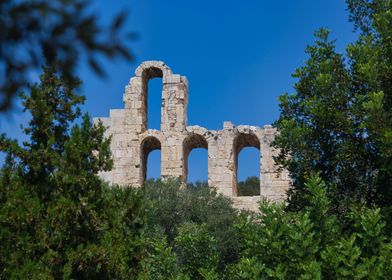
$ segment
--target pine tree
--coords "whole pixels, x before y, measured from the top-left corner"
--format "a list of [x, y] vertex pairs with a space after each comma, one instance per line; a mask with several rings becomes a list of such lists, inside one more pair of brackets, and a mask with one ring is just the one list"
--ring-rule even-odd
[[110, 170], [112, 164], [110, 150], [110, 138], [105, 138], [105, 128], [101, 123], [93, 124], [86, 113], [80, 121], [81, 113], [80, 107], [85, 98], [77, 93], [77, 89], [80, 84], [80, 80], [67, 78], [56, 72], [56, 67], [45, 67], [40, 79], [40, 83], [32, 86], [29, 94], [22, 95], [24, 108], [31, 114], [31, 119], [24, 131], [30, 139], [21, 145], [2, 134], [0, 141], [0, 150], [7, 153], [7, 161], [0, 173], [0, 252], [0, 277], [29, 278], [130, 278], [135, 272], [141, 255], [140, 236], [144, 224], [142, 211], [141, 198], [134, 189], [109, 188], [98, 176], [98, 172]]

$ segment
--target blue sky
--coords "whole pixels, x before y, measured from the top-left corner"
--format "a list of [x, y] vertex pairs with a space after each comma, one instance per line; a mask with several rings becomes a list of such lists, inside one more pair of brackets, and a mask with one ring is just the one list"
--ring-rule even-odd
[[[109, 76], [104, 80], [94, 75], [86, 65], [80, 64], [79, 74], [83, 81], [82, 92], [88, 97], [84, 109], [94, 117], [108, 115], [111, 108], [123, 108], [122, 97], [124, 88], [138, 64], [145, 60], [161, 60], [171, 67], [174, 72], [188, 77], [189, 89], [188, 124], [203, 126], [210, 129], [221, 129], [224, 121], [232, 121], [235, 125], [246, 124], [262, 126], [275, 121], [279, 115], [278, 96], [285, 92], [293, 92], [292, 87], [295, 81], [291, 76], [296, 67], [302, 66], [306, 58], [304, 51], [306, 45], [312, 43], [314, 31], [321, 27], [330, 28], [332, 37], [337, 39], [337, 50], [344, 53], [344, 46], [355, 40], [352, 24], [348, 22], [348, 16], [345, 3], [341, 0], [290, 0], [274, 1], [256, 0], [234, 1], [208, 0], [188, 1], [172, 0], [168, 1], [150, 0], [129, 1], [121, 0], [112, 1], [96, 0], [93, 8], [101, 18], [103, 23], [108, 22], [118, 11], [127, 10], [130, 14], [125, 29], [139, 33], [139, 39], [129, 44], [136, 58], [132, 63], [117, 60], [113, 62], [101, 60]], [[10, 114], [0, 116], [0, 131], [19, 139], [23, 139], [18, 125], [27, 121], [28, 117], [15, 108]], [[207, 176], [207, 152], [196, 150], [190, 154], [189, 171], [189, 181], [205, 180]], [[257, 150], [245, 149], [239, 156], [239, 179], [258, 174], [258, 165]], [[157, 128], [160, 99], [159, 92], [160, 80], [153, 80], [150, 85], [149, 107], [150, 111], [149, 117], [152, 128]], [[159, 176], [159, 152], [153, 152], [149, 158], [148, 175], [154, 177]]]

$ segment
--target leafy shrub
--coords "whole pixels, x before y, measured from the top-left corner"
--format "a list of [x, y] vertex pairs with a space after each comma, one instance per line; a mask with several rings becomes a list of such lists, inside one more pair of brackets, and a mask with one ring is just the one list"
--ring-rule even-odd
[[237, 212], [233, 207], [230, 199], [216, 193], [214, 189], [203, 183], [186, 185], [175, 179], [172, 179], [165, 182], [159, 180], [146, 182], [142, 189], [144, 196], [145, 205], [149, 205], [147, 213], [147, 226], [152, 233], [158, 225], [167, 237], [168, 243], [173, 245], [181, 225], [185, 223], [191, 223], [204, 226], [216, 241], [217, 249], [219, 253], [219, 270], [223, 271], [225, 264], [237, 260], [240, 241], [237, 230], [234, 226], [237, 220]]
[[188, 274], [193, 279], [202, 279], [202, 275], [208, 272], [213, 275], [217, 268], [218, 258], [217, 244], [215, 238], [208, 231], [204, 224], [199, 225], [192, 223], [184, 223], [179, 228], [179, 233], [175, 240], [175, 245], [177, 253], [178, 253], [179, 261], [184, 272]]
[[379, 209], [373, 209], [360, 206], [355, 207], [347, 214], [347, 218], [352, 226], [347, 228], [331, 213], [330, 202], [326, 196], [325, 185], [318, 175], [309, 177], [305, 185], [306, 201], [304, 202], [307, 206], [303, 210], [296, 212], [285, 212], [285, 204], [270, 203], [263, 200], [260, 205], [260, 213], [255, 216], [245, 216], [237, 226], [240, 230], [244, 242], [240, 260], [234, 265], [229, 265], [226, 276], [230, 279], [321, 279], [321, 277], [328, 279], [388, 279], [392, 266], [391, 258], [392, 250], [392, 244], [385, 234], [385, 223]]

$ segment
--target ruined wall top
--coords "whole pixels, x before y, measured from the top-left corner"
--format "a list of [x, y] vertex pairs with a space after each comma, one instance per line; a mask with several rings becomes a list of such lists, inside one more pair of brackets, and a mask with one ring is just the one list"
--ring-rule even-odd
[[128, 85], [126, 86], [123, 99], [125, 104], [125, 108], [130, 116], [135, 120], [133, 124], [135, 130], [142, 132], [146, 130], [148, 126], [147, 114], [148, 108], [148, 83], [150, 79], [158, 78], [162, 78], [161, 131], [175, 130], [180, 131], [184, 131], [187, 125], [188, 86], [188, 82], [186, 77], [173, 73], [169, 67], [162, 61], [145, 61], [135, 71], [135, 76], [131, 78]]
[[[220, 193], [231, 197], [238, 208], [257, 209], [257, 202], [262, 195], [273, 200], [282, 200], [289, 183], [288, 173], [284, 170], [276, 168], [273, 157], [277, 152], [270, 145], [274, 138], [276, 129], [268, 125], [262, 127], [243, 125], [236, 126], [230, 122], [224, 122], [222, 130], [211, 130], [196, 125], [188, 126], [187, 121], [188, 91], [188, 82], [186, 77], [175, 73], [162, 61], [147, 61], [138, 66], [134, 75], [126, 86], [123, 98], [126, 108], [110, 110], [110, 118], [99, 118], [108, 128], [107, 133], [112, 136], [111, 148], [113, 156], [114, 167], [112, 171], [101, 174], [104, 179], [114, 184], [139, 186], [143, 184], [147, 174], [147, 163], [149, 154], [156, 149], [161, 151], [161, 178], [177, 177], [186, 183], [188, 175], [188, 158], [192, 150], [199, 148], [206, 149], [208, 153], [208, 184]], [[239, 196], [238, 187], [238, 156], [244, 147], [253, 147], [258, 149], [260, 158], [260, 195], [245, 197]], [[148, 81], [155, 78], [162, 78], [162, 94], [153, 98], [161, 98], [161, 122], [159, 130], [148, 129]]]

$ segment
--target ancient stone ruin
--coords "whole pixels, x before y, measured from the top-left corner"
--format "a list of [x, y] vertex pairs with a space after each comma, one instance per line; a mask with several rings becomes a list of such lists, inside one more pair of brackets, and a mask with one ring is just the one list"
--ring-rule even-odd
[[[230, 122], [224, 122], [222, 130], [211, 130], [198, 126], [187, 126], [188, 86], [187, 78], [178, 74], [173, 74], [171, 69], [164, 63], [160, 61], [146, 61], [140, 65], [126, 87], [123, 98], [125, 109], [111, 109], [109, 118], [99, 118], [108, 129], [107, 133], [112, 136], [111, 146], [114, 163], [113, 171], [102, 174], [103, 179], [115, 184], [140, 186], [146, 178], [147, 159], [150, 152], [157, 149], [161, 150], [161, 175], [163, 179], [170, 177], [177, 177], [186, 183], [188, 171], [188, 157], [193, 148], [203, 148], [208, 150], [208, 184], [219, 192], [232, 198], [236, 207], [250, 209], [256, 209], [261, 195], [273, 200], [282, 200], [289, 185], [288, 173], [283, 170], [278, 170], [274, 163], [273, 156], [276, 152], [270, 145], [274, 138], [276, 130], [269, 125], [262, 127], [242, 125], [236, 127]], [[254, 147], [260, 150], [260, 196], [238, 196], [237, 179], [238, 155], [243, 147]], [[161, 130], [147, 129], [148, 91], [148, 84], [149, 80], [157, 77], [162, 78]]]

